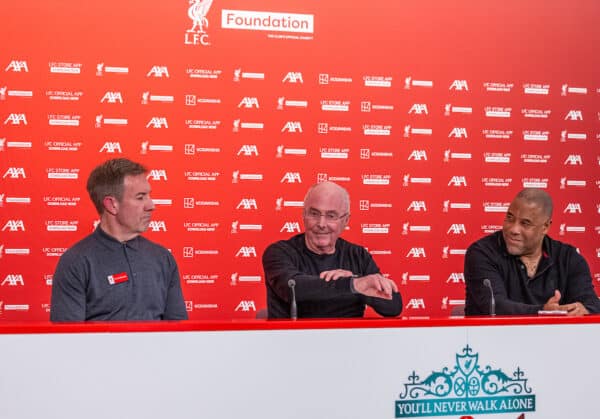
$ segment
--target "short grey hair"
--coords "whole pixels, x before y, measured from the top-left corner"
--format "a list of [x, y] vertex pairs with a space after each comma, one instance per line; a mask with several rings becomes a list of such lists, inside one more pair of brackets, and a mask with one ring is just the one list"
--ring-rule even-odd
[[545, 215], [550, 218], [552, 217], [553, 209], [553, 204], [552, 199], [550, 196], [545, 190], [537, 188], [525, 188], [518, 193], [515, 199], [521, 199], [529, 203], [534, 203], [541, 207], [542, 210]]

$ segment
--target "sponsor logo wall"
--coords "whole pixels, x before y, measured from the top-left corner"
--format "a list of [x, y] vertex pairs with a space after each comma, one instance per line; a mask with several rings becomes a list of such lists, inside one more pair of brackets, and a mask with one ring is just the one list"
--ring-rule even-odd
[[[200, 0], [155, 3], [107, 1], [94, 5], [68, 0], [59, 5], [42, 3], [28, 11], [15, 3], [7, 5], [0, 36], [11, 41], [0, 54], [0, 320], [47, 320], [53, 271], [61, 253], [96, 228], [97, 217], [84, 188], [89, 171], [102, 160], [125, 156], [147, 164], [156, 208], [147, 236], [170, 249], [178, 261], [190, 319], [252, 318], [266, 305], [261, 255], [267, 245], [302, 231], [301, 205], [306, 189], [316, 181], [338, 181], [351, 192], [351, 221], [344, 237], [367, 246], [385, 275], [397, 281], [404, 298], [404, 317], [443, 316], [464, 302], [463, 256], [470, 242], [499, 229], [511, 198], [523, 187], [542, 187], [552, 194], [556, 204], [550, 236], [574, 244], [589, 262], [596, 287], [600, 274], [600, 80], [593, 70], [599, 64], [588, 38], [599, 30], [587, 17], [599, 12], [594, 4], [564, 2], [564, 14], [551, 14], [541, 0], [529, 2], [528, 9], [473, 1], [431, 10], [416, 1], [395, 5], [377, 0], [366, 8], [336, 1], [308, 5], [304, 2]], [[560, 32], [566, 20], [576, 22], [581, 32]]]

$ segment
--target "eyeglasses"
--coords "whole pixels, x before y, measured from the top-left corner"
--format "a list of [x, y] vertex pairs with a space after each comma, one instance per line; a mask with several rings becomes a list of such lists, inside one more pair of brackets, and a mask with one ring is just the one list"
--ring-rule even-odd
[[313, 220], [318, 221], [323, 217], [325, 218], [326, 222], [330, 223], [334, 223], [349, 215], [349, 213], [347, 213], [340, 215], [334, 212], [327, 212], [323, 214], [319, 211], [315, 209], [310, 209], [304, 212], [305, 217], [309, 218]]

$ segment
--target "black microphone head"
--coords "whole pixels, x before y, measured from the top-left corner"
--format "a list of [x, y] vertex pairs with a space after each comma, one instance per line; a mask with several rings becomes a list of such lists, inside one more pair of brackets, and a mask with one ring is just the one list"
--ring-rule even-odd
[[491, 283], [489, 279], [487, 278], [486, 277], [483, 281], [483, 284], [487, 287], [491, 287]]
[[288, 286], [291, 288], [295, 287], [296, 283], [297, 282], [293, 279], [290, 279], [288, 282]]

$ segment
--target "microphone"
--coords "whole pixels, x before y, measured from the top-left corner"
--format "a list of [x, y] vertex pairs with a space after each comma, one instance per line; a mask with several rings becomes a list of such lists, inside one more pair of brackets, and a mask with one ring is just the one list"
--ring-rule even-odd
[[490, 291], [490, 314], [491, 316], [495, 316], [495, 301], [493, 289], [490, 280], [486, 277], [483, 281], [483, 285], [489, 289]]
[[293, 321], [297, 319], [297, 306], [295, 292], [295, 288], [296, 282], [293, 278], [288, 281], [288, 287], [290, 288], [291, 292], [291, 300], [290, 313], [290, 317]]

